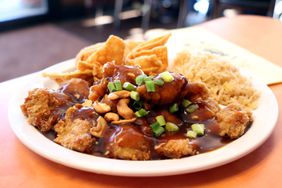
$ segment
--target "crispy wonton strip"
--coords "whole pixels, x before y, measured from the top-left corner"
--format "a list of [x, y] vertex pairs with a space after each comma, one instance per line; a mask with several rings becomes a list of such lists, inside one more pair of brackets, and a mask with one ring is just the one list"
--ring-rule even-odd
[[167, 41], [171, 35], [172, 34], [168, 34], [151, 40], [146, 41], [140, 44], [135, 48], [131, 51], [135, 53], [137, 51], [145, 50], [149, 50], [154, 48], [158, 46], [164, 46]]
[[77, 64], [81, 61], [86, 61], [88, 57], [97, 51], [104, 43], [96, 43], [96, 44], [86, 47], [81, 50], [80, 51], [77, 55], [76, 58], [76, 64]]
[[131, 52], [129, 52], [126, 58], [126, 64], [133, 65], [141, 66], [141, 69], [147, 74], [156, 74], [163, 71], [167, 68], [168, 64], [167, 51], [167, 47], [163, 45], [167, 42], [167, 41], [170, 36], [170, 34], [164, 36], [144, 42], [135, 47]]
[[101, 78], [102, 74], [102, 67], [105, 63], [113, 61], [117, 64], [121, 64], [120, 65], [124, 64], [124, 58], [125, 42], [120, 38], [116, 36], [111, 35], [103, 45], [97, 51], [93, 53], [87, 58], [86, 62], [91, 65], [93, 65], [93, 76], [97, 78]]
[[57, 82], [58, 83], [62, 83], [73, 78], [80, 78], [90, 82], [92, 82], [93, 78], [92, 73], [93, 72], [88, 70], [83, 72], [77, 70], [73, 72], [59, 73], [45, 73], [41, 74], [45, 77], [48, 77], [53, 80]]

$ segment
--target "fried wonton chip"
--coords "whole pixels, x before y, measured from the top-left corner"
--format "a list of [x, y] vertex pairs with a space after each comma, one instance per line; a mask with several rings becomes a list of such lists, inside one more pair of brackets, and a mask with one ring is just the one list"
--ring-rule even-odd
[[129, 53], [131, 51], [137, 46], [143, 42], [140, 41], [126, 40], [125, 43], [125, 48], [124, 57], [126, 57]]
[[102, 67], [105, 63], [113, 61], [117, 64], [124, 64], [123, 61], [125, 48], [125, 44], [123, 40], [120, 38], [116, 36], [111, 35], [107, 40], [107, 41], [103, 43], [99, 43], [85, 48], [80, 51], [76, 57], [76, 68], [81, 71], [92, 71], [94, 77], [97, 78], [101, 78], [102, 76]]
[[168, 47], [164, 46], [171, 34], [164, 36], [147, 41], [143, 42], [130, 41], [126, 41], [116, 36], [112, 35], [108, 38], [106, 42], [94, 44], [83, 49], [78, 53], [75, 60], [76, 64], [76, 68], [73, 72], [59, 73], [45, 73], [44, 76], [48, 77], [54, 80], [59, 83], [65, 82], [67, 80], [74, 78], [80, 78], [89, 81], [91, 84], [94, 80], [103, 78], [103, 65], [108, 62], [113, 62], [119, 65], [131, 65], [140, 66], [145, 73], [150, 75], [152, 74], [156, 74], [163, 71], [167, 68], [168, 64], [167, 53], [167, 48]]
[[125, 47], [125, 42], [120, 38], [116, 36], [111, 35], [107, 40], [101, 47], [97, 49], [97, 51], [93, 53], [86, 59], [86, 63], [93, 66], [93, 76], [99, 78], [101, 78], [102, 72], [102, 67], [105, 63], [113, 61], [117, 64], [123, 64], [124, 53]]
[[76, 64], [81, 61], [86, 61], [90, 55], [96, 52], [104, 43], [96, 43], [96, 44], [86, 47], [80, 50], [81, 51], [77, 54], [76, 59]]
[[93, 81], [92, 71], [86, 70], [88, 71], [81, 71], [77, 70], [72, 72], [58, 73], [43, 73], [44, 78], [45, 77], [48, 77], [53, 80], [60, 84], [61, 83], [62, 83], [73, 78], [79, 78], [88, 81], [90, 83], [94, 82]]
[[131, 65], [140, 66], [143, 71], [147, 74], [155, 74], [159, 73], [163, 71], [167, 68], [168, 64], [167, 52], [167, 48], [168, 47], [164, 46], [171, 34], [167, 34], [167, 35], [147, 41], [141, 43], [131, 50], [127, 55], [125, 59], [126, 63], [127, 64]]
[[78, 53], [75, 60], [76, 62], [76, 68], [81, 71], [85, 71], [89, 70], [89, 71], [93, 70], [93, 65], [92, 63], [87, 61], [87, 60], [90, 56], [96, 52], [102, 47], [104, 43], [98, 43], [84, 48]]

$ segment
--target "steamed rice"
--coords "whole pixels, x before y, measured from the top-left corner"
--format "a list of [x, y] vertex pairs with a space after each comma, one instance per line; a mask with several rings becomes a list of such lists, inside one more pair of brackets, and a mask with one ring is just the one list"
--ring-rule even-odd
[[195, 53], [193, 54], [187, 51], [183, 51], [178, 54], [175, 59], [170, 68], [171, 72], [172, 71], [178, 72], [186, 76], [188, 80], [193, 81], [199, 81], [205, 83], [209, 90], [211, 97], [216, 100], [219, 104], [226, 105], [233, 103], [238, 103], [250, 109], [255, 109], [257, 105], [259, 94], [253, 87], [251, 82], [240, 74], [239, 70], [233, 65], [225, 61], [218, 56], [208, 53]]

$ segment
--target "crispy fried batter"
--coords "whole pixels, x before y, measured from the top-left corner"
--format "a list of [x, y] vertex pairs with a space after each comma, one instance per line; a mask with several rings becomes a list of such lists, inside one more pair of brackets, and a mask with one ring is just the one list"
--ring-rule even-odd
[[140, 66], [143, 71], [147, 74], [155, 74], [159, 73], [163, 71], [167, 68], [168, 64], [167, 53], [167, 47], [164, 46], [170, 36], [170, 34], [161, 37], [146, 41], [138, 45], [134, 48], [128, 54], [125, 58], [126, 64], [133, 65], [137, 66], [136, 65]]
[[220, 136], [228, 135], [231, 139], [234, 139], [240, 137], [245, 131], [252, 121], [252, 115], [250, 111], [245, 110], [240, 106], [236, 104], [231, 104], [221, 110], [216, 114], [216, 118], [219, 124], [220, 128]]
[[143, 42], [139, 41], [141, 42], [137, 41], [129, 40], [125, 40], [125, 46], [124, 57], [126, 57], [130, 51], [134, 49], [134, 48]]
[[[63, 146], [67, 148], [82, 152], [89, 152], [91, 148], [91, 147], [95, 141], [95, 139], [90, 133], [90, 129], [94, 126], [96, 125], [96, 118], [91, 118], [91, 120], [87, 118], [84, 118], [85, 114], [87, 114], [91, 117], [92, 116], [96, 116], [95, 111], [90, 108], [86, 108], [87, 110], [88, 111], [84, 112], [74, 106], [68, 109], [65, 116], [65, 120], [62, 120], [57, 123], [54, 127], [55, 132], [57, 132], [57, 136], [55, 140], [54, 141]], [[84, 114], [79, 114], [82, 113]]]
[[108, 146], [108, 151], [109, 151], [108, 155], [111, 157], [122, 159], [133, 160], [149, 160], [151, 157], [150, 149], [150, 145], [149, 141], [146, 140], [143, 134], [134, 129], [133, 125], [126, 124], [128, 125], [120, 125], [121, 129], [113, 136], [112, 137], [113, 139]]
[[25, 115], [28, 119], [27, 119], [30, 124], [36, 127], [42, 132], [46, 132], [52, 129], [53, 125], [56, 124], [59, 119], [59, 118], [63, 112], [60, 111], [61, 107], [63, 109], [69, 106], [70, 100], [70, 99], [67, 95], [55, 92], [51, 90], [43, 89], [35, 89], [31, 91], [30, 91], [27, 98], [26, 98], [24, 103], [21, 107], [22, 110]]
[[[78, 66], [81, 61], [83, 62], [87, 60], [89, 56], [96, 52], [104, 43], [96, 43], [96, 44], [86, 47], [81, 50], [80, 51], [77, 55], [76, 58], [76, 65]], [[80, 68], [79, 70], [81, 70]]]
[[204, 99], [208, 99], [209, 97], [209, 93], [208, 89], [204, 83], [200, 82], [192, 82], [194, 83], [189, 83], [187, 86], [186, 91], [187, 89], [186, 97], [193, 101], [199, 99], [199, 98]]
[[91, 64], [93, 65], [93, 76], [97, 78], [101, 78], [102, 76], [102, 67], [105, 63], [113, 61], [116, 63], [114, 64], [120, 64], [118, 65], [124, 64], [123, 61], [124, 56], [125, 44], [123, 40], [117, 36], [111, 35], [107, 40], [104, 45], [100, 48], [94, 53], [88, 57], [86, 61]]
[[94, 82], [93, 81], [92, 71], [87, 70], [83, 71], [81, 71], [77, 70], [72, 72], [58, 73], [43, 73], [44, 78], [45, 77], [48, 77], [53, 80], [60, 84], [74, 78], [79, 78], [88, 81], [90, 83]]
[[103, 76], [103, 68], [102, 68], [105, 63], [112, 62], [118, 65], [126, 65], [124, 64], [140, 66], [143, 71], [148, 74], [155, 74], [164, 71], [168, 65], [167, 52], [167, 48], [168, 47], [164, 46], [170, 35], [166, 35], [155, 39], [143, 42], [125, 41], [117, 36], [111, 35], [106, 42], [102, 43], [98, 43], [87, 47], [81, 50], [77, 55], [75, 61], [76, 68], [73, 72], [57, 73], [43, 73], [43, 76], [48, 77], [54, 80], [59, 83], [65, 82], [67, 80], [74, 78], [80, 78], [86, 80], [90, 83], [93, 83], [93, 80], [101, 79]]
[[160, 144], [155, 146], [155, 149], [158, 154], [169, 158], [180, 158], [184, 156], [191, 155], [193, 155], [197, 152], [189, 142], [189, 139], [172, 139]]

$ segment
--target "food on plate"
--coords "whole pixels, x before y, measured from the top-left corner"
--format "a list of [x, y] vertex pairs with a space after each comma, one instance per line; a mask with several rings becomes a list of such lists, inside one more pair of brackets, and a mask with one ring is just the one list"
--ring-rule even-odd
[[[191, 68], [192, 73], [179, 70], [172, 72], [167, 70], [167, 52], [165, 44], [170, 35], [166, 35], [146, 42], [132, 42], [124, 41], [118, 37], [112, 36], [104, 43], [100, 43], [86, 48], [79, 52], [76, 59], [76, 68], [73, 72], [65, 73], [46, 73], [45, 75], [58, 82], [58, 89], [44, 88], [33, 89], [29, 92], [21, 108], [29, 123], [54, 142], [72, 150], [103, 157], [128, 160], [143, 160], [174, 159], [198, 154], [214, 150], [240, 137], [246, 132], [253, 122], [252, 112], [240, 103], [241, 98], [238, 93], [234, 93], [234, 98], [231, 102], [227, 101], [223, 107], [211, 91], [211, 83], [191, 81], [188, 74], [194, 74], [196, 70]], [[233, 77], [246, 83], [249, 88], [249, 83], [235, 70]], [[199, 66], [198, 74], [206, 74], [203, 67]], [[225, 74], [231, 73], [227, 65], [223, 65]], [[184, 59], [182, 64], [178, 61], [174, 61], [184, 68], [187, 59]], [[217, 73], [213, 77], [221, 77], [223, 73]], [[244, 97], [252, 97], [252, 93]], [[216, 85], [213, 87], [220, 88], [220, 86]]]
[[189, 80], [193, 82], [196, 81], [205, 83], [205, 84], [209, 90], [211, 97], [215, 99], [219, 103], [223, 105], [227, 105], [236, 102], [252, 110], [256, 108], [259, 96], [259, 94], [252, 86], [251, 82], [240, 74], [240, 71], [234, 66], [228, 62], [227, 62], [218, 56], [208, 53], [196, 53], [185, 50], [177, 54], [169, 70], [177, 72], [183, 74]]
[[140, 66], [145, 73], [150, 74], [155, 74], [161, 72], [167, 68], [168, 64], [167, 52], [167, 48], [165, 44], [171, 35], [169, 34], [158, 38], [143, 42], [126, 41], [116, 36], [112, 35], [108, 38], [106, 42], [102, 43], [98, 43], [83, 49], [77, 54], [76, 59], [76, 68], [73, 72], [59, 73], [44, 73], [43, 75], [52, 79], [53, 79], [59, 83], [61, 83], [72, 78], [81, 78], [91, 82], [91, 81], [102, 78], [102, 67], [105, 63], [109, 62], [113, 62], [119, 65], [131, 65]]

